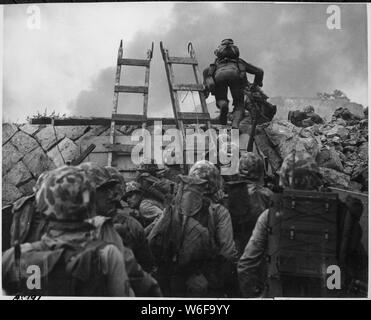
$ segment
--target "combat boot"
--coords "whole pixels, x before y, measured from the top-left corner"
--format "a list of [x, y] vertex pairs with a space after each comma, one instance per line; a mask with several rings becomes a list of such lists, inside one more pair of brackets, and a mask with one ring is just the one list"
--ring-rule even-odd
[[225, 125], [227, 124], [228, 116], [227, 118], [229, 109], [228, 107], [229, 105], [228, 101], [224, 100], [218, 100], [216, 103], [217, 106], [220, 111], [219, 121], [221, 125]]
[[235, 109], [233, 113], [232, 128], [234, 128], [238, 129], [241, 121], [244, 117], [244, 109], [240, 107]]

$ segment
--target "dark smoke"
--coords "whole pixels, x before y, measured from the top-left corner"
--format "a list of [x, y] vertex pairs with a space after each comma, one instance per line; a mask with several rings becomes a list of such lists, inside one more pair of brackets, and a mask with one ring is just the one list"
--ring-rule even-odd
[[[126, 57], [144, 58], [151, 42], [155, 41], [155, 50], [151, 70], [149, 115], [171, 114], [171, 106], [166, 77], [159, 47], [161, 39], [170, 51], [170, 55], [187, 56], [186, 46], [189, 40], [193, 42], [201, 70], [214, 60], [213, 51], [223, 38], [232, 38], [239, 47], [243, 59], [265, 69], [264, 91], [270, 96], [286, 96], [307, 97], [314, 96], [318, 92], [331, 92], [335, 89], [344, 90], [354, 82], [367, 83], [367, 14], [365, 4], [340, 5], [342, 30], [329, 30], [326, 26], [327, 15], [326, 10], [328, 5], [316, 4], [311, 5], [303, 4], [250, 4], [244, 3], [224, 4], [224, 8], [216, 8], [210, 4], [194, 3], [176, 3], [173, 8], [172, 23], [167, 32], [155, 29], [148, 33], [139, 32], [133, 41], [125, 43], [124, 53]], [[93, 81], [90, 89], [81, 92], [75, 100], [70, 103], [69, 108], [74, 115], [95, 115], [110, 116], [106, 106], [112, 106], [113, 87], [115, 71], [115, 65], [99, 72]], [[130, 113], [141, 113], [136, 100], [130, 97], [120, 101]], [[129, 83], [141, 83], [144, 79], [144, 72], [130, 74]], [[192, 72], [178, 71], [179, 82], [189, 82]], [[122, 79], [128, 80], [123, 72]]]

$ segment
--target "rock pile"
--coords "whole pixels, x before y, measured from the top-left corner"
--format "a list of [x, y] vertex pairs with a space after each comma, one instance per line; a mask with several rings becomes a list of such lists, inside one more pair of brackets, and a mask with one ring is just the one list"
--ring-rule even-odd
[[292, 149], [299, 150], [306, 150], [315, 158], [321, 169], [322, 174], [329, 185], [355, 191], [368, 192], [368, 119], [363, 119], [353, 114], [346, 108], [338, 108], [334, 113], [331, 121], [327, 123], [319, 124], [304, 128], [297, 127], [288, 121], [278, 120], [272, 122], [264, 128], [265, 132], [276, 151], [283, 159]]

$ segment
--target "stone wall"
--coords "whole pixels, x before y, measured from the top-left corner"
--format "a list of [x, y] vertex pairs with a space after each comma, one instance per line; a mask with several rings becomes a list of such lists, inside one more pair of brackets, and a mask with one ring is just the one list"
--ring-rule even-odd
[[[85, 142], [91, 138], [102, 135], [109, 136], [109, 127], [103, 126], [59, 126], [43, 125], [17, 124], [3, 123], [2, 128], [3, 139], [2, 142], [2, 203], [3, 207], [13, 202], [21, 197], [33, 193], [32, 189], [38, 177], [43, 171], [52, 169], [62, 165], [67, 161], [71, 161], [79, 157], [85, 149]], [[123, 135], [122, 131], [117, 133]]]

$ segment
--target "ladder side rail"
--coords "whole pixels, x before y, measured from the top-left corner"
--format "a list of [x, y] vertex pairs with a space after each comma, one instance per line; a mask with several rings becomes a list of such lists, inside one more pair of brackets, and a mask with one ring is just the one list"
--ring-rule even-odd
[[176, 91], [175, 92], [173, 87], [174, 79], [173, 69], [172, 68], [171, 63], [169, 63], [169, 57], [167, 49], [164, 48], [162, 42], [160, 42], [160, 47], [164, 62], [169, 88], [172, 105], [174, 116], [176, 120], [178, 129], [182, 131], [183, 137], [185, 132], [184, 129], [183, 123], [178, 117], [178, 112], [180, 112], [179, 101], [177, 92]]
[[[118, 52], [117, 66], [115, 78], [115, 87], [120, 85], [121, 69], [121, 64], [118, 62], [122, 59], [123, 53], [123, 44], [121, 39], [120, 44], [120, 46]], [[119, 92], [115, 91], [114, 90], [113, 106], [113, 110], [112, 114], [117, 114]], [[110, 136], [110, 143], [113, 144], [115, 143], [115, 121], [113, 120], [111, 121]], [[111, 166], [112, 164], [113, 157], [113, 153], [109, 151], [108, 156], [108, 166]]]
[[[207, 106], [205, 97], [203, 92], [199, 91], [198, 94], [199, 98], [200, 96], [201, 108], [203, 113], [209, 113], [209, 110], [207, 110]], [[194, 76], [195, 74], [196, 83], [198, 84], [202, 84], [201, 80], [200, 71], [198, 67], [198, 61], [197, 64], [192, 65]], [[190, 57], [196, 60], [197, 61], [195, 52], [193, 48], [193, 46], [191, 46], [191, 49], [189, 53]], [[211, 124], [210, 120], [208, 121], [207, 122], [207, 128], [209, 129], [211, 128]]]
[[147, 52], [147, 56], [148, 64], [146, 67], [145, 74], [145, 87], [147, 87], [147, 92], [143, 94], [143, 117], [146, 118], [147, 118], [148, 107], [148, 103], [149, 93], [148, 94], [149, 88], [150, 70], [150, 65], [153, 54], [153, 48], [154, 44], [152, 41], [152, 43], [151, 50], [150, 48]]

